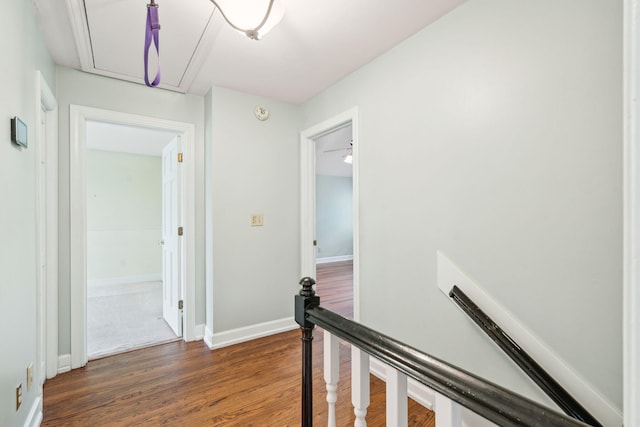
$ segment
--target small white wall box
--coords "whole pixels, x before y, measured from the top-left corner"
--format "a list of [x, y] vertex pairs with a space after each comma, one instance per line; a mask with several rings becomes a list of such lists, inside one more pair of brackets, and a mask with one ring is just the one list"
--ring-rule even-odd
[[17, 117], [11, 118], [11, 140], [15, 143], [23, 147], [27, 147], [27, 125], [21, 120]]

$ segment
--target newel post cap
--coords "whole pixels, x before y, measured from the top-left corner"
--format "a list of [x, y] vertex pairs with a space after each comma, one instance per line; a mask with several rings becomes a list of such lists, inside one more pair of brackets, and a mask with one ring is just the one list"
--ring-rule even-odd
[[316, 283], [314, 279], [310, 277], [303, 277], [299, 283], [302, 287], [302, 288], [297, 295], [296, 294], [294, 300], [295, 316], [295, 320], [302, 328], [313, 328], [315, 325], [307, 320], [306, 310], [319, 306], [320, 302], [320, 298], [315, 293], [313, 287]]

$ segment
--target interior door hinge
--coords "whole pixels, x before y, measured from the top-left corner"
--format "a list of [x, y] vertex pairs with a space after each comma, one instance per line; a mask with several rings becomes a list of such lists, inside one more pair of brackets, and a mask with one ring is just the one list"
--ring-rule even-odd
[[183, 236], [183, 227], [178, 227], [178, 236]]
[[183, 161], [183, 153], [179, 152], [181, 153], [178, 153], [178, 163], [182, 163]]
[[178, 309], [181, 309], [182, 311], [183, 307], [183, 300], [179, 300], [178, 303]]

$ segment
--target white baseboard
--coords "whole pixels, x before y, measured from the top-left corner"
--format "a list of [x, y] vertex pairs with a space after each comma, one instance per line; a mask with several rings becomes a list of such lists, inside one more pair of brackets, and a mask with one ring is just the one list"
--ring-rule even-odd
[[58, 369], [57, 373], [60, 374], [71, 371], [71, 354], [67, 354], [63, 355], [59, 355], [58, 360]]
[[43, 406], [42, 395], [38, 395], [32, 405], [25, 421], [24, 427], [36, 427], [40, 426], [43, 420]]
[[283, 332], [297, 328], [298, 326], [292, 317], [285, 318], [244, 327], [222, 332], [212, 334], [211, 339], [211, 344], [209, 344], [205, 333], [205, 341], [210, 349], [220, 348], [243, 342]]
[[623, 421], [622, 414], [614, 405], [601, 395], [585, 380], [576, 374], [569, 365], [558, 356], [539, 338], [531, 332], [511, 313], [492, 298], [483, 288], [478, 285], [461, 270], [442, 252], [438, 251], [437, 256], [437, 277], [438, 287], [449, 299], [449, 293], [454, 284], [467, 295], [509, 335], [557, 381], [599, 421], [603, 424], [609, 426], [621, 426]]
[[205, 332], [205, 324], [197, 324], [199, 325], [195, 325], [194, 336], [194, 340], [201, 340], [204, 338]]
[[344, 256], [325, 257], [316, 259], [316, 264], [320, 264], [336, 262], [353, 260], [353, 255], [342, 255]]
[[46, 363], [43, 362], [41, 365], [40, 371], [40, 376], [39, 380], [40, 382], [40, 386], [44, 385], [44, 384], [46, 380]]
[[96, 287], [118, 285], [133, 283], [138, 283], [158, 281], [162, 281], [162, 274], [149, 274], [147, 275], [141, 275], [121, 277], [117, 277], [97, 279], [87, 280], [87, 287]]
[[205, 330], [203, 339], [205, 343], [209, 348], [210, 349], [212, 349], [214, 344], [213, 339], [213, 331], [210, 329], [205, 325]]

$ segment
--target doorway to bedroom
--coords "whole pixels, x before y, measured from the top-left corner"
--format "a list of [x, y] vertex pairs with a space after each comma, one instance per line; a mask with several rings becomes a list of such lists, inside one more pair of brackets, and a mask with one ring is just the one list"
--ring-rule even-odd
[[353, 211], [353, 125], [349, 123], [315, 139], [315, 181], [316, 271], [317, 291], [322, 298], [323, 306], [353, 320], [353, 270], [354, 246]]
[[171, 281], [178, 272], [172, 271], [173, 261], [177, 257], [164, 230], [170, 226], [177, 201], [171, 166], [177, 153], [179, 135], [171, 131], [108, 123], [87, 121], [86, 181], [87, 219], [87, 357], [92, 359], [174, 340], [182, 335], [182, 325], [163, 307], [164, 293], [172, 291]]

